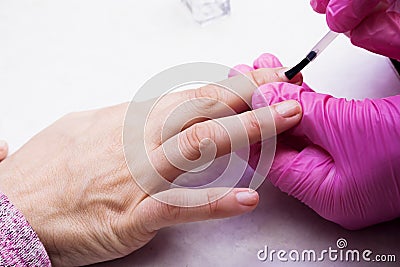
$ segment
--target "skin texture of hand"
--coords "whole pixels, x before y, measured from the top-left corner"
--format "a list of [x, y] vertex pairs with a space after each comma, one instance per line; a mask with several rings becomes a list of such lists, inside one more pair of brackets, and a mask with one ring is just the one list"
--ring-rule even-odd
[[[262, 69], [275, 68], [282, 68], [282, 64], [278, 58], [273, 55], [268, 53], [264, 53], [257, 58], [253, 63], [252, 67], [245, 64], [241, 64], [234, 67], [233, 69], [240, 73], [251, 73], [256, 70]], [[255, 170], [258, 164], [260, 164], [260, 151], [262, 147], [260, 142], [251, 145], [249, 157], [241, 151], [237, 151], [238, 156], [245, 160], [248, 158], [248, 162], [251, 167]], [[305, 87], [311, 90], [304, 82], [303, 84], [303, 78], [301, 73], [298, 73], [291, 81], [291, 83]], [[233, 70], [230, 77], [235, 76], [236, 74]], [[284, 68], [286, 70], [289, 68]]]
[[398, 0], [311, 0], [311, 5], [316, 12], [326, 14], [326, 18], [328, 25], [333, 31], [343, 33], [348, 33], [353, 44], [379, 54], [399, 60], [400, 60], [400, 4]]
[[8, 146], [6, 142], [2, 140], [0, 140], [0, 162], [6, 158], [8, 153]]
[[[0, 164], [0, 189], [25, 216], [45, 246], [54, 266], [73, 266], [90, 264], [122, 257], [138, 249], [150, 241], [161, 228], [181, 223], [236, 216], [253, 210], [258, 202], [258, 194], [248, 189], [232, 189], [223, 198], [215, 199], [224, 188], [192, 189], [171, 189], [157, 193], [159, 198], [165, 199], [174, 198], [185, 202], [192, 198], [203, 200], [206, 205], [195, 207], [182, 207], [169, 205], [159, 201], [143, 192], [136, 182], [140, 177], [132, 177], [124, 157], [122, 137], [124, 118], [128, 104], [91, 111], [74, 113], [65, 116], [37, 135], [19, 150]], [[276, 127], [276, 132], [280, 133], [297, 124], [301, 117], [301, 108], [296, 101], [288, 101], [281, 105], [245, 112], [247, 108], [242, 99], [215, 86], [206, 86], [201, 88], [172, 94], [165, 98], [156, 107], [149, 121], [149, 133], [159, 133], [169, 109], [189, 99], [201, 99], [195, 106], [189, 106], [185, 113], [179, 114], [173, 120], [182, 126], [173, 125], [168, 130], [171, 136], [166, 142], [178, 142], [184, 156], [193, 159], [199, 157], [201, 146], [211, 140], [217, 146], [217, 156], [231, 153], [229, 141], [223, 128], [217, 122], [222, 111], [216, 100], [242, 113], [221, 118], [225, 124], [234, 124], [240, 121], [245, 125], [248, 136], [235, 136], [236, 133], [229, 133], [239, 141], [247, 137], [253, 144], [272, 131], [271, 127]], [[157, 134], [149, 134], [146, 140], [152, 162], [159, 173], [173, 181], [179, 172], [165, 160], [161, 148], [163, 142]], [[286, 80], [279, 69], [262, 69], [248, 74], [260, 85], [268, 82]], [[150, 176], [153, 170], [144, 164], [141, 170], [143, 177]], [[213, 120], [199, 119], [198, 113], [204, 112], [217, 118]], [[264, 116], [265, 111], [273, 115], [271, 120]], [[248, 92], [246, 101], [251, 101], [252, 92]], [[192, 115], [198, 119], [187, 122]], [[144, 142], [133, 138], [130, 142]]]
[[[301, 86], [285, 83], [270, 83], [260, 87], [253, 97], [253, 108], [258, 108], [281, 101], [291, 99], [299, 101], [303, 109], [303, 117], [299, 125], [287, 132], [279, 138], [276, 154], [268, 179], [277, 187], [305, 203], [323, 217], [339, 224], [348, 229], [358, 229], [400, 217], [400, 146], [400, 96], [372, 100], [366, 99], [361, 101], [340, 99], [327, 95], [315, 93], [305, 83]], [[267, 67], [276, 67], [281, 65], [276, 58], [264, 56], [256, 61], [256, 66]], [[257, 158], [257, 143], [253, 147], [253, 158]]]

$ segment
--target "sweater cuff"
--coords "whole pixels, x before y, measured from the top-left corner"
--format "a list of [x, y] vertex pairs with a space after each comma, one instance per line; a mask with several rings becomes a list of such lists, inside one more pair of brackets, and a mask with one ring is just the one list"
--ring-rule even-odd
[[51, 266], [51, 262], [43, 245], [40, 241], [37, 235], [19, 210], [18, 211], [4, 194], [0, 193], [0, 266]]

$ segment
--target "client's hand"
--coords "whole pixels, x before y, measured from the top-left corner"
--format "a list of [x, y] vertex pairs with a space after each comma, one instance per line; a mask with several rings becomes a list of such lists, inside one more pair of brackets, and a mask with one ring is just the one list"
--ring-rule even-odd
[[[37, 135], [0, 165], [0, 188], [26, 217], [44, 244], [54, 265], [84, 265], [125, 256], [149, 242], [161, 228], [176, 224], [239, 215], [254, 209], [258, 202], [258, 194], [245, 189], [212, 188], [199, 190], [191, 189], [170, 189], [158, 193], [152, 197], [142, 191], [138, 184], [141, 179], [149, 179], [144, 182], [151, 187], [152, 177], [159, 175], [172, 182], [182, 172], [169, 162], [164, 152], [164, 146], [179, 148], [169, 154], [179, 163], [185, 159], [195, 160], [211, 146], [216, 148], [216, 157], [232, 152], [231, 139], [240, 143], [254, 143], [270, 136], [275, 126], [277, 134], [297, 124], [301, 117], [301, 107], [294, 100], [237, 115], [227, 115], [226, 108], [230, 107], [239, 113], [248, 110], [244, 101], [234, 94], [215, 86], [206, 86], [198, 89], [170, 94], [157, 104], [149, 116], [145, 138], [137, 138], [144, 129], [136, 129], [133, 121], [128, 144], [123, 143], [122, 135], [127, 104], [91, 111], [68, 114]], [[124, 156], [124, 149], [145, 142], [151, 165], [141, 155], [133, 156], [137, 168], [132, 177]], [[283, 75], [275, 73], [280, 69], [265, 69], [252, 72], [250, 76], [260, 85], [271, 81], [286, 81]], [[206, 205], [192, 207], [171, 205], [155, 199], [176, 200], [180, 203], [190, 203], [193, 199]], [[169, 113], [177, 106], [186, 101], [190, 103], [180, 113], [174, 114], [173, 123], [164, 125]], [[227, 132], [226, 129], [238, 129], [242, 127], [244, 131]], [[161, 138], [161, 131], [169, 133], [166, 139]], [[252, 92], [248, 92], [246, 101], [250, 102]], [[215, 120], [208, 120], [203, 118], [212, 116]], [[219, 198], [223, 191], [227, 192], [223, 198]], [[198, 100], [194, 106], [189, 100]], [[139, 104], [137, 112], [141, 112]]]
[[8, 146], [6, 142], [2, 140], [0, 140], [0, 162], [6, 158], [8, 153]]

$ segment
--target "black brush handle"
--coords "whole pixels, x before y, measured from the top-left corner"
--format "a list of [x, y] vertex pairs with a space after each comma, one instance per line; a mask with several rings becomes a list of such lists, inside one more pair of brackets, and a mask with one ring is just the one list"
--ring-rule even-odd
[[312, 61], [317, 55], [317, 54], [315, 51], [311, 51], [302, 61], [295, 66], [289, 70], [285, 72], [285, 76], [290, 80], [292, 79]]

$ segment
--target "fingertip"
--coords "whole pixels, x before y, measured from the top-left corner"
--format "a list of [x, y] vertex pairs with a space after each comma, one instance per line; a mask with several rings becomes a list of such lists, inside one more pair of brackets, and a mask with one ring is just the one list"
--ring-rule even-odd
[[310, 4], [314, 11], [318, 13], [323, 14], [326, 12], [326, 8], [327, 8], [328, 1], [324, 0], [311, 0], [310, 3]]
[[251, 72], [249, 72], [251, 78], [257, 86], [258, 87], [264, 86], [268, 84], [280, 82], [283, 82], [297, 84], [301, 84], [303, 80], [303, 76], [300, 73], [293, 78], [293, 79], [289, 81], [284, 72], [288, 69], [286, 68], [261, 68], [255, 70]]
[[357, 27], [364, 20], [372, 14], [380, 10], [381, 8], [387, 5], [378, 5], [382, 2], [379, 0], [371, 0], [367, 1], [363, 0], [341, 1], [336, 0], [329, 3], [326, 9], [326, 20], [329, 27], [332, 31], [340, 33], [344, 33], [352, 30]]
[[234, 193], [237, 201], [241, 206], [249, 207], [254, 208], [256, 207], [259, 201], [259, 197], [258, 193], [254, 190], [250, 189], [235, 189], [233, 193]]
[[282, 82], [286, 82], [298, 85], [302, 85], [303, 83], [303, 76], [301, 72], [297, 73], [293, 78], [289, 80], [286, 75], [286, 72], [291, 68], [285, 67], [281, 67], [277, 72], [278, 76], [282, 79]]
[[301, 107], [300, 103], [295, 100], [289, 100], [285, 101], [275, 104], [272, 106], [279, 115], [285, 119], [297, 116], [297, 115], [301, 115], [302, 111], [302, 107]]
[[297, 74], [296, 75], [296, 76], [290, 80], [290, 83], [300, 86], [303, 84], [303, 76], [301, 72]]
[[324, 13], [326, 14], [326, 22], [329, 28], [333, 31], [339, 33], [347, 32], [348, 31], [355, 26], [355, 21], [359, 18], [355, 17], [355, 13], [350, 11], [353, 10], [345, 3], [339, 3], [326, 5]]
[[336, 16], [327, 10], [326, 15], [326, 21], [329, 28], [334, 32], [339, 33], [343, 33], [351, 30], [351, 26], [348, 25], [352, 24], [351, 25], [355, 23], [341, 23], [342, 19], [337, 18]]
[[302, 118], [302, 108], [299, 102], [295, 100], [288, 100], [272, 105], [271, 108], [273, 111], [276, 130], [276, 134], [279, 134], [299, 124]]

